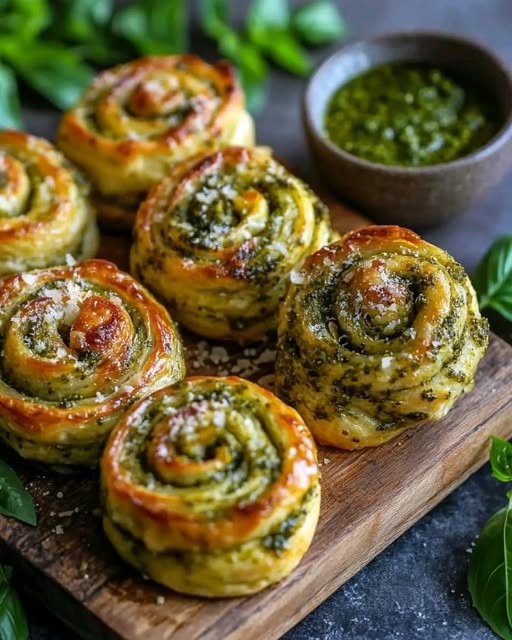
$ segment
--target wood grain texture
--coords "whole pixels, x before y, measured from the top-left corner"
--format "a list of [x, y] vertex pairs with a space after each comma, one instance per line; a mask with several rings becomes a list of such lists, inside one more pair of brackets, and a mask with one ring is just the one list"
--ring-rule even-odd
[[[102, 533], [99, 516], [97, 480], [94, 473], [65, 477], [37, 471], [17, 461], [13, 462], [36, 499], [39, 517], [37, 529], [0, 517], [0, 551], [15, 567], [25, 589], [51, 609], [84, 639], [119, 638], [130, 640], [270, 640], [279, 637], [380, 552], [480, 466], [488, 457], [490, 433], [512, 437], [512, 348], [493, 335], [487, 355], [479, 367], [476, 391], [461, 399], [443, 422], [418, 427], [376, 449], [348, 453], [320, 447], [323, 495], [319, 527], [311, 548], [295, 572], [278, 585], [250, 598], [211, 601], [177, 595], [139, 577], [117, 558]], [[220, 373], [241, 367], [250, 370], [249, 379], [267, 382], [273, 363], [252, 364], [274, 347], [272, 340], [255, 345], [250, 357], [241, 348], [229, 347], [229, 362], [219, 362], [206, 343], [185, 335], [189, 373]], [[129, 240], [123, 237], [104, 236], [101, 253], [126, 269]], [[362, 217], [331, 202], [334, 224], [340, 232], [366, 224]]]

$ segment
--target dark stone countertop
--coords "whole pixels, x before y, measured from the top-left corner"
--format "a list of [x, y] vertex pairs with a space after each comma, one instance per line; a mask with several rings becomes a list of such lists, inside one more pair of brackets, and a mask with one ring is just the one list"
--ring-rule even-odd
[[[486, 519], [505, 502], [504, 492], [491, 477], [486, 466], [418, 523], [286, 635], [286, 640], [446, 640], [490, 640], [495, 637], [472, 609], [466, 587], [467, 562], [472, 545]], [[512, 20], [512, 1], [505, 0], [337, 0], [345, 16], [353, 37], [401, 29], [424, 28], [457, 32], [477, 39], [491, 47], [512, 66], [512, 39], [510, 35]], [[495, 237], [512, 229], [512, 174], [506, 180], [473, 209], [451, 223], [424, 233], [427, 239], [447, 249], [470, 270]], [[273, 75], [268, 105], [257, 121], [259, 142], [273, 146], [279, 156], [288, 158], [303, 174], [308, 175], [307, 155], [299, 117], [299, 103], [303, 81], [277, 71]], [[75, 636], [38, 607], [28, 602], [32, 640], [76, 640]], [[52, 137], [57, 115], [46, 109], [26, 109], [31, 132]], [[194, 49], [206, 53], [204, 43], [194, 42]], [[247, 3], [239, 0], [237, 10]]]

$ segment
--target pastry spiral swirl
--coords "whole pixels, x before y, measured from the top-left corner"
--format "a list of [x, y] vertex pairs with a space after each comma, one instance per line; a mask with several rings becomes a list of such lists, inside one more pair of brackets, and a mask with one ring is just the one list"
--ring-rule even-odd
[[165, 302], [183, 325], [201, 335], [215, 339], [246, 341], [258, 339], [277, 325], [278, 306], [285, 294], [292, 269], [309, 254], [327, 243], [332, 237], [328, 210], [306, 186], [272, 158], [270, 150], [264, 147], [249, 148], [231, 147], [210, 154], [202, 155], [179, 165], [153, 189], [137, 214], [131, 257], [131, 271]]
[[63, 470], [82, 465], [93, 465], [98, 462], [101, 448], [110, 430], [133, 401], [184, 376], [184, 360], [181, 342], [167, 313], [144, 288], [112, 264], [102, 260], [89, 260], [75, 266], [59, 267], [8, 277], [0, 282], [0, 439], [27, 459], [50, 464]]
[[193, 55], [187, 54], [172, 56], [147, 56], [102, 72], [85, 92], [77, 104], [65, 113], [58, 131], [57, 142], [67, 155], [88, 173], [96, 189], [96, 200], [100, 222], [113, 229], [130, 230], [139, 203], [149, 188], [166, 174], [174, 164], [197, 153], [229, 144], [254, 144], [254, 128], [252, 119], [245, 109], [244, 96], [237, 82], [233, 68], [226, 61], [211, 65]]
[[88, 188], [84, 180], [52, 145], [44, 140], [19, 131], [0, 130], [0, 276], [65, 263], [67, 253], [79, 260], [94, 256], [98, 246], [98, 234], [94, 213], [87, 200]]
[[298, 414], [273, 395], [255, 384], [239, 378], [194, 377], [155, 393], [134, 406], [111, 435], [102, 460], [102, 488], [104, 500], [104, 525], [107, 536], [123, 558], [158, 582], [183, 593], [212, 597], [238, 596], [256, 592], [288, 575], [299, 562], [311, 542], [318, 518], [320, 491], [315, 446], [311, 435]]
[[472, 389], [477, 366], [487, 347], [488, 324], [480, 315], [474, 290], [462, 267], [441, 249], [427, 243], [411, 231], [394, 226], [371, 226], [348, 234], [337, 242], [325, 247], [309, 258], [290, 289], [280, 317], [276, 371], [276, 387], [279, 396], [297, 408], [317, 439], [322, 443], [348, 449], [379, 445], [410, 426], [442, 418], [462, 393]]

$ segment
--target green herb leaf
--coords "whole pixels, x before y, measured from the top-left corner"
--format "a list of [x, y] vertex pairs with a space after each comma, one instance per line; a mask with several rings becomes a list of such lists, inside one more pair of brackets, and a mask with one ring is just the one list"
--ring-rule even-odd
[[468, 584], [474, 606], [487, 624], [492, 628], [495, 633], [505, 640], [512, 640], [512, 629], [508, 612], [512, 596], [512, 576], [511, 572], [512, 560], [512, 520], [511, 511], [512, 500], [509, 505], [492, 516], [485, 525], [474, 549], [470, 560], [468, 574]]
[[292, 26], [299, 38], [308, 44], [315, 46], [327, 45], [340, 39], [346, 35], [346, 25], [336, 5], [328, 0], [316, 0], [295, 10], [292, 15], [291, 22]]
[[108, 22], [111, 17], [113, 5], [111, 0], [59, 0], [56, 2], [52, 2], [52, 19], [51, 32], [57, 39], [68, 39], [74, 41], [85, 42], [96, 38], [97, 30]]
[[3, 0], [0, 4], [0, 10], [1, 14], [0, 23], [0, 38], [5, 36], [14, 34], [19, 41], [27, 42], [33, 40], [49, 24], [50, 18], [50, 11], [46, 0]]
[[268, 93], [268, 82], [255, 80], [249, 76], [244, 74], [240, 69], [240, 81], [245, 97], [247, 107], [251, 114], [256, 115], [261, 112], [265, 104]]
[[15, 518], [30, 525], [35, 525], [37, 520], [33, 500], [31, 496], [24, 487], [13, 469], [0, 459], [0, 513], [6, 516]]
[[10, 582], [12, 575], [13, 571], [12, 567], [0, 565], [0, 584], [2, 584]]
[[306, 52], [301, 46], [299, 42], [286, 30], [269, 30], [259, 34], [255, 42], [274, 62], [293, 74], [304, 76], [311, 72], [312, 64]]
[[87, 60], [100, 66], [108, 66], [133, 57], [134, 53], [132, 45], [112, 32], [110, 25], [110, 21], [112, 17], [113, 4], [112, 0], [55, 0], [52, 4], [52, 23], [47, 32], [50, 41], [65, 41], [73, 44], [73, 50], [81, 60]]
[[240, 42], [237, 54], [234, 59], [239, 63], [238, 69], [241, 83], [245, 96], [248, 109], [253, 114], [259, 113], [263, 107], [265, 103], [268, 91], [268, 68], [266, 62], [258, 49], [251, 44], [246, 42]]
[[307, 54], [293, 34], [289, 27], [290, 15], [287, 0], [254, 0], [250, 7], [247, 20], [247, 31], [250, 41], [269, 57], [277, 64], [294, 74], [305, 75], [310, 71], [312, 66]]
[[201, 26], [204, 32], [209, 36], [217, 41], [220, 46], [221, 40], [226, 34], [231, 34], [235, 33], [229, 26], [227, 0], [201, 0], [199, 15]]
[[29, 630], [26, 616], [18, 596], [10, 583], [12, 571], [9, 567], [4, 567], [0, 566], [0, 640], [29, 640]]
[[236, 65], [239, 77], [246, 99], [247, 107], [253, 114], [259, 112], [263, 106], [267, 95], [267, 84], [268, 68], [266, 62], [258, 47], [245, 39], [228, 25], [227, 6], [225, 0], [202, 0], [201, 7], [202, 27], [209, 36], [216, 40], [221, 54], [229, 59]]
[[278, 29], [285, 29], [288, 27], [290, 16], [287, 0], [252, 0], [247, 17], [247, 28], [249, 32], [256, 31]]
[[485, 255], [477, 267], [473, 276], [473, 281], [478, 297], [481, 309], [492, 308], [512, 323], [512, 235], [506, 235], [496, 240]]
[[130, 43], [105, 29], [98, 29], [92, 37], [74, 47], [73, 50], [82, 60], [86, 60], [98, 66], [108, 66], [124, 62], [133, 57], [134, 53], [133, 48]]
[[0, 130], [7, 128], [22, 128], [21, 112], [15, 75], [9, 67], [5, 66], [0, 63]]
[[512, 499], [510, 492], [506, 495], [509, 499], [509, 503], [506, 510], [505, 519], [503, 527], [503, 546], [505, 573], [506, 595], [506, 606], [507, 618], [510, 630], [512, 631], [512, 546]]
[[114, 31], [128, 40], [142, 54], [155, 54], [174, 53], [186, 51], [188, 47], [187, 26], [187, 2], [183, 0], [138, 0], [117, 12], [113, 21]]
[[91, 69], [82, 63], [77, 54], [73, 52], [66, 46], [54, 43], [39, 44], [33, 43], [30, 48], [19, 48], [11, 53], [9, 61], [26, 82], [49, 100], [58, 108], [65, 109], [73, 105], [91, 81], [93, 76]]
[[248, 36], [252, 43], [258, 47], [275, 62], [293, 73], [303, 74], [308, 66], [305, 54], [289, 29], [290, 15], [287, 0], [253, 0], [248, 11], [246, 26]]
[[505, 440], [494, 435], [491, 436], [492, 444], [490, 459], [493, 477], [502, 482], [508, 482], [512, 481], [512, 444]]
[[250, 77], [253, 82], [262, 82], [266, 79], [268, 72], [268, 68], [266, 63], [258, 48], [254, 47], [250, 42], [241, 41], [236, 52], [236, 58], [241, 68], [246, 76]]

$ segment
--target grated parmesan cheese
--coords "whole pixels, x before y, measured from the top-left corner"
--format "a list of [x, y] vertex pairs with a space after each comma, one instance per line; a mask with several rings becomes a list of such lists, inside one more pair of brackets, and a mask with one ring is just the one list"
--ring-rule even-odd
[[293, 284], [300, 285], [305, 283], [306, 281], [306, 276], [300, 271], [294, 269], [294, 270], [291, 271], [290, 276], [290, 280]]
[[37, 276], [33, 274], [28, 273], [24, 273], [20, 275], [24, 282], [30, 285], [34, 284], [37, 280]]
[[215, 411], [213, 414], [212, 421], [214, 425], [218, 428], [222, 428], [225, 426], [226, 420], [226, 416], [224, 412], [220, 411]]
[[271, 363], [275, 361], [276, 355], [276, 350], [266, 349], [256, 358], [255, 363], [257, 365]]

